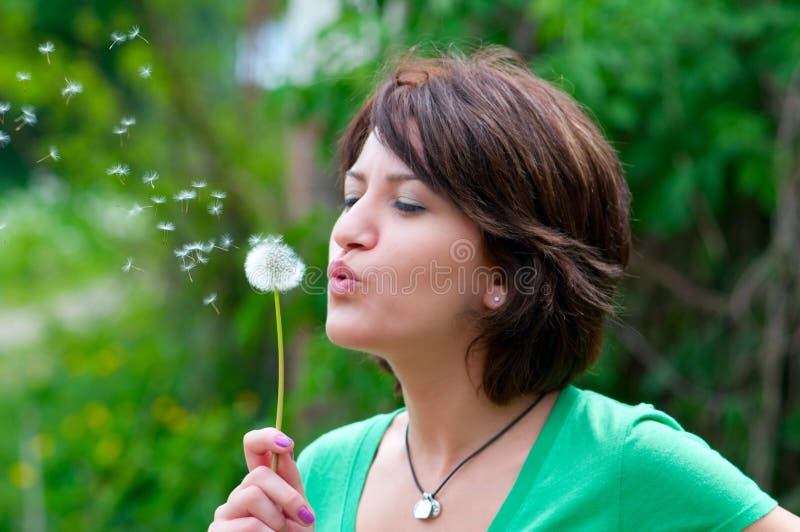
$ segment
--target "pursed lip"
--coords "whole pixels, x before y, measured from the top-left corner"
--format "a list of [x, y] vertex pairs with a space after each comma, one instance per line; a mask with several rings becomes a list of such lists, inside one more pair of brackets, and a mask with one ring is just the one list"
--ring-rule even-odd
[[339, 260], [334, 260], [329, 264], [327, 272], [328, 278], [331, 279], [344, 278], [359, 281], [352, 269], [343, 261]]

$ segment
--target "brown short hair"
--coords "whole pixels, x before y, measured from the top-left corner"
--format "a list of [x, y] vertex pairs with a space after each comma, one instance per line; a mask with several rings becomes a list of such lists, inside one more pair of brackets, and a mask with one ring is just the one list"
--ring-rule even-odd
[[487, 349], [482, 384], [486, 396], [499, 405], [516, 397], [561, 389], [594, 364], [600, 352], [605, 317], [613, 311], [613, 293], [628, 261], [630, 245], [629, 213], [630, 195], [617, 154], [581, 108], [572, 98], [531, 72], [521, 57], [505, 47], [485, 47], [468, 57], [457, 54], [432, 58], [406, 57], [360, 109], [342, 138], [339, 151], [341, 176], [355, 163], [370, 132], [377, 129], [381, 141], [433, 190], [447, 197], [479, 226], [485, 248], [501, 270], [509, 294], [501, 307], [478, 315], [479, 332], [465, 356], [478, 344]]

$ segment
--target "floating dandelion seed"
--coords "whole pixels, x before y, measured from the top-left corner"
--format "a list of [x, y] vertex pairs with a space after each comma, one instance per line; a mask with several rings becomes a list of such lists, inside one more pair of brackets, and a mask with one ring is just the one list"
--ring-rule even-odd
[[144, 270], [135, 266], [133, 263], [133, 258], [129, 257], [126, 262], [121, 268], [123, 272], [129, 272], [132, 270], [143, 272]]
[[[279, 292], [288, 290], [298, 285], [301, 281], [305, 271], [305, 265], [290, 246], [283, 243], [281, 235], [270, 235], [260, 240], [248, 253], [245, 263], [245, 273], [248, 281], [255, 289], [263, 291], [273, 291], [276, 313], [278, 348], [278, 383], [276, 420], [275, 427], [280, 431], [282, 425], [284, 386], [284, 357]], [[272, 469], [277, 471], [278, 461], [277, 454], [273, 454]]]
[[218, 222], [223, 211], [223, 204], [218, 201], [212, 204], [209, 204], [208, 208], [208, 212], [212, 215], [218, 217]]
[[128, 128], [126, 127], [120, 126], [116, 126], [112, 129], [112, 133], [119, 136], [120, 142], [120, 147], [123, 144], [122, 137], [124, 135], [128, 132]]
[[127, 36], [129, 40], [132, 40], [136, 38], [139, 38], [148, 44], [150, 44], [148, 40], [141, 36], [139, 26], [134, 25], [131, 30]]
[[234, 245], [233, 239], [227, 234], [223, 234], [220, 238], [220, 242], [218, 248], [224, 251], [229, 251], [230, 248], [233, 247], [238, 250], [238, 247]]
[[190, 255], [191, 251], [185, 248], [177, 249], [173, 251], [176, 257], [182, 261], [182, 265], [187, 263], [186, 262], [187, 257], [190, 261], [195, 261]]
[[154, 189], [154, 182], [159, 179], [159, 173], [155, 171], [150, 171], [143, 175], [142, 180], [144, 184], [149, 185]]
[[0, 102], [0, 124], [4, 124], [5, 117], [5, 113], [9, 111], [11, 108], [11, 104], [8, 102]]
[[177, 201], [183, 202], [183, 212], [188, 214], [188, 201], [196, 198], [197, 194], [195, 190], [187, 189], [180, 191], [172, 197]]
[[136, 120], [135, 117], [123, 117], [120, 122], [122, 126], [127, 128], [136, 124]]
[[214, 191], [210, 193], [210, 196], [216, 199], [220, 199], [221, 200], [226, 198], [227, 196], [226, 192], [220, 191]]
[[152, 71], [152, 67], [149, 65], [144, 65], [139, 67], [138, 72], [140, 77], [144, 79], [148, 79], [151, 77]]
[[219, 316], [220, 313], [215, 304], [215, 302], [217, 298], [217, 293], [215, 293], [215, 292], [210, 294], [203, 299], [203, 304], [207, 306], [211, 306]]
[[6, 146], [10, 143], [10, 136], [6, 133], [4, 131], [0, 130], [0, 148], [4, 148]]
[[79, 82], [70, 80], [65, 78], [66, 85], [61, 92], [62, 96], [66, 98], [66, 104], [68, 104], [72, 96], [83, 92], [83, 85]]
[[50, 158], [54, 160], [52, 161], [57, 161], [61, 158], [56, 147], [55, 146], [51, 146], [47, 155], [36, 161], [37, 164], [40, 163], [48, 158]]
[[206, 256], [201, 254], [198, 252], [196, 252], [195, 255], [196, 258], [198, 263], [202, 264], [206, 264], [210, 261], [209, 260]]
[[131, 216], [138, 216], [143, 210], [148, 208], [152, 208], [153, 207], [149, 205], [147, 206], [141, 206], [137, 203], [134, 203], [133, 207], [128, 211], [128, 215]]
[[204, 244], [201, 244], [201, 251], [204, 253], [210, 253], [215, 247], [215, 245], [214, 240], [210, 240], [210, 241]]
[[16, 73], [16, 79], [21, 82], [31, 81], [31, 74], [28, 72], [19, 71], [17, 72]]
[[50, 64], [50, 59], [49, 54], [54, 52], [55, 48], [54, 44], [48, 40], [47, 42], [43, 43], [38, 46], [38, 51], [43, 54], [46, 55], [48, 64]]
[[118, 176], [119, 180], [124, 186], [126, 183], [125, 177], [129, 175], [130, 170], [128, 166], [129, 165], [117, 164], [106, 170], [107, 175], [111, 176], [114, 175]]
[[197, 189], [202, 189], [206, 187], [207, 187], [207, 183], [204, 181], [192, 181], [191, 183], [191, 187]]
[[194, 282], [193, 281], [191, 274], [191, 270], [195, 268], [197, 263], [191, 262], [190, 263], [186, 263], [182, 265], [181, 265], [180, 269], [188, 274], [188, 275], [190, 282]]
[[14, 120], [16, 122], [20, 122], [19, 126], [14, 130], [18, 131], [26, 125], [35, 125], [38, 121], [37, 117], [35, 113], [35, 109], [31, 106], [23, 106], [21, 109], [22, 114]]
[[167, 232], [171, 232], [175, 230], [175, 225], [170, 222], [159, 222], [156, 227], [163, 232], [163, 239], [162, 241], [165, 246], [167, 242]]
[[251, 235], [248, 239], [248, 244], [252, 247], [254, 247], [264, 240], [264, 238], [263, 234], [259, 233]]
[[110, 49], [116, 44], [121, 43], [127, 40], [127, 36], [125, 34], [118, 32], [112, 32], [110, 36], [112, 42], [108, 49]]
[[152, 196], [151, 199], [152, 203], [157, 204], [162, 204], [166, 203], [166, 197], [162, 196]]

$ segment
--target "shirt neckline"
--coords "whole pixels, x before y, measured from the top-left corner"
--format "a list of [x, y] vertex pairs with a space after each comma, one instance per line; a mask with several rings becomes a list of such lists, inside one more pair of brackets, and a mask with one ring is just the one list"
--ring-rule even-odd
[[[531, 487], [548, 456], [569, 412], [578, 396], [579, 390], [572, 385], [567, 385], [560, 393], [539, 435], [531, 448], [509, 493], [491, 523], [487, 532], [497, 532], [508, 530], [518, 510], [530, 492]], [[384, 434], [397, 415], [405, 411], [406, 407], [400, 407], [394, 411], [379, 416], [365, 433], [356, 452], [347, 485], [348, 488], [355, 486], [357, 489], [348, 489], [343, 502], [343, 520], [341, 530], [355, 530], [356, 515], [368, 473]]]

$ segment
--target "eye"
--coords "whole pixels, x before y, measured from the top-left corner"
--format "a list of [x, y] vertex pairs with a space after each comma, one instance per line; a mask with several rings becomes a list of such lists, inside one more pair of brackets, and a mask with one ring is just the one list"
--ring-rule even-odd
[[398, 201], [395, 203], [395, 207], [402, 211], [411, 213], [424, 211], [425, 207], [415, 204], [407, 203]]

